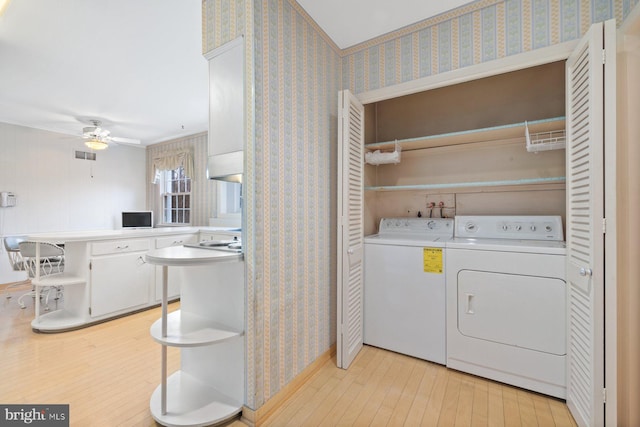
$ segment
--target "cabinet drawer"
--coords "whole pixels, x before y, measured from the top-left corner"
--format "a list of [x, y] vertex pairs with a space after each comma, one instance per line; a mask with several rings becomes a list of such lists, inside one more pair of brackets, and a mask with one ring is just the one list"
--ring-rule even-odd
[[191, 234], [187, 235], [176, 235], [158, 238], [156, 240], [155, 244], [157, 249], [173, 246], [180, 246], [186, 244], [191, 244], [197, 242], [197, 234]]
[[141, 251], [148, 251], [150, 248], [150, 244], [149, 239], [127, 239], [125, 240], [109, 241], [94, 243], [92, 245], [92, 255], [101, 255], [123, 253]]

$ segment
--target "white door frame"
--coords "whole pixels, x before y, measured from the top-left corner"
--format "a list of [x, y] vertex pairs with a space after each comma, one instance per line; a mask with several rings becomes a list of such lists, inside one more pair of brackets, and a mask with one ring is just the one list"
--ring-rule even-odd
[[[429, 90], [528, 68], [553, 62], [566, 60], [578, 44], [580, 40], [575, 40], [463, 68], [422, 78], [399, 84], [365, 92], [355, 95], [363, 105]], [[614, 286], [607, 286], [606, 291], [607, 306], [605, 315], [606, 331], [605, 351], [608, 363], [605, 369], [605, 379], [608, 390], [607, 403], [610, 408], [617, 408], [617, 372], [616, 368], [617, 350], [617, 317], [615, 305], [616, 292]], [[614, 222], [608, 224], [611, 234], [607, 233], [605, 245], [607, 251], [614, 249], [616, 245], [615, 228], [615, 211], [612, 216], [611, 209], [615, 209], [615, 204], [607, 203], [607, 216]], [[605, 191], [609, 194], [615, 194], [615, 179], [611, 179], [610, 173], [615, 177], [615, 166], [611, 167], [610, 161], [615, 161], [610, 158], [606, 161], [607, 169], [607, 175], [605, 183]], [[607, 275], [606, 280], [615, 284], [616, 265], [614, 257], [607, 257], [606, 264]], [[606, 423], [615, 427], [617, 414], [615, 410], [608, 410], [606, 416]]]

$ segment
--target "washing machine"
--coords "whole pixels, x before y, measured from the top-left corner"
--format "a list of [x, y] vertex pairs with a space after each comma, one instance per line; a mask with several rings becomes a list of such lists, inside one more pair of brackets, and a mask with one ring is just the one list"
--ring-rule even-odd
[[566, 398], [565, 364], [566, 360], [566, 312], [565, 247], [561, 217], [556, 216], [456, 216], [454, 238], [447, 243], [446, 279], [447, 297], [447, 367], [560, 398]]
[[441, 218], [382, 218], [377, 234], [364, 237], [364, 343], [444, 365], [446, 361], [446, 331], [445, 296], [446, 292], [445, 269], [445, 244], [453, 235], [453, 220]]

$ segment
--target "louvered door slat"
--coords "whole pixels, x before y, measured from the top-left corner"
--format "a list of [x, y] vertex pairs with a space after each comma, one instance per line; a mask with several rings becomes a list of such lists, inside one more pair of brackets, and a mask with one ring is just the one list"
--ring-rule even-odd
[[338, 308], [337, 366], [347, 369], [363, 345], [363, 237], [363, 167], [364, 131], [363, 126], [364, 108], [348, 90], [339, 93], [339, 138], [338, 185], [339, 189], [338, 206]]
[[567, 61], [567, 245], [568, 316], [569, 332], [567, 387], [567, 403], [579, 426], [601, 426], [604, 421], [604, 405], [598, 398], [602, 393], [604, 377], [604, 337], [602, 332], [603, 316], [603, 276], [604, 272], [603, 249], [604, 240], [601, 225], [603, 214], [603, 155], [604, 133], [603, 122], [604, 100], [603, 85], [604, 71], [601, 59], [603, 47], [603, 25], [595, 23]]

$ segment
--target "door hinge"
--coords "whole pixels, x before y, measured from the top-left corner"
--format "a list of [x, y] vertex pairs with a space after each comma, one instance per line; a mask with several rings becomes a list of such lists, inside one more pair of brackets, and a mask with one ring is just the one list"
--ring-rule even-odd
[[607, 219], [605, 218], [603, 218], [602, 221], [602, 230], [603, 234], [606, 234]]
[[90, 314], [91, 316], [92, 311], [90, 306], [88, 309], [89, 316]]
[[602, 393], [603, 404], [604, 403], [608, 402], [607, 401], [607, 397], [606, 388], [603, 388]]
[[602, 63], [605, 64], [606, 62], [606, 51], [604, 48], [602, 51]]
[[92, 263], [90, 260], [89, 266], [89, 270], [92, 270]]

